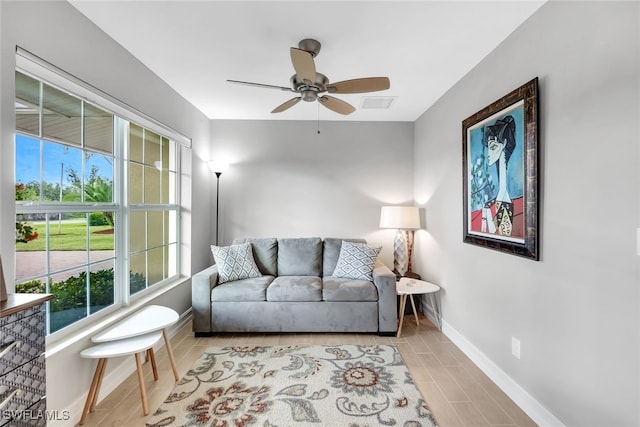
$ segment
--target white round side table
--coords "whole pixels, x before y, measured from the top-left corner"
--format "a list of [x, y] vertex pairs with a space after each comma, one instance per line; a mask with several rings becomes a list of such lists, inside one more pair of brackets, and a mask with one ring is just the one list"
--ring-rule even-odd
[[175, 381], [180, 381], [170, 341], [167, 332], [167, 328], [179, 320], [179, 316], [176, 311], [168, 307], [156, 305], [149, 305], [124, 318], [105, 330], [93, 336], [91, 340], [97, 344], [81, 352], [81, 357], [99, 359], [79, 425], [84, 424], [87, 414], [94, 411], [108, 358], [132, 354], [136, 356], [135, 357], [144, 416], [149, 412], [139, 353], [145, 351], [152, 366], [154, 380], [158, 381], [158, 374], [153, 347], [160, 339], [164, 339]]
[[427, 294], [431, 300], [432, 305], [434, 309], [438, 329], [441, 329], [440, 315], [435, 295], [440, 289], [440, 287], [430, 282], [406, 277], [402, 277], [396, 284], [396, 293], [401, 296], [399, 317], [400, 317], [397, 337], [400, 337], [402, 329], [404, 317], [404, 313], [407, 297], [408, 295], [410, 298], [417, 326], [419, 325], [419, 321], [413, 297], [414, 294]]
[[82, 358], [92, 358], [99, 359], [90, 389], [85, 404], [79, 424], [83, 425], [88, 414], [94, 410], [98, 397], [108, 358], [134, 354], [135, 358], [144, 416], [149, 413], [147, 398], [143, 379], [142, 364], [139, 353], [144, 351], [151, 362], [154, 378], [154, 380], [158, 381], [158, 375], [153, 348], [154, 344], [162, 338], [162, 331], [157, 331], [146, 334], [113, 341], [109, 341], [101, 343], [83, 350], [80, 354]]
[[105, 330], [93, 336], [91, 339], [94, 343], [100, 343], [119, 340], [147, 334], [154, 331], [162, 330], [162, 332], [169, 358], [170, 363], [174, 374], [175, 381], [179, 381], [179, 377], [173, 352], [167, 332], [167, 327], [172, 325], [178, 321], [179, 317], [178, 313], [174, 310], [168, 307], [157, 305], [148, 305], [139, 310]]

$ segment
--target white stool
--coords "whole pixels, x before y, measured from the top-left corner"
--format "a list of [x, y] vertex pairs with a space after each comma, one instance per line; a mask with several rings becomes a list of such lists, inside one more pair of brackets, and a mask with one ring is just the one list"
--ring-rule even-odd
[[96, 404], [99, 391], [104, 374], [108, 358], [135, 354], [136, 365], [144, 416], [149, 414], [146, 392], [143, 379], [142, 366], [139, 353], [145, 350], [151, 363], [154, 377], [154, 380], [158, 381], [158, 375], [153, 347], [160, 339], [163, 335], [161, 331], [157, 331], [150, 333], [134, 337], [101, 343], [86, 349], [80, 353], [81, 357], [86, 358], [95, 358], [99, 359], [96, 369], [79, 424], [84, 424], [87, 414], [93, 411]]

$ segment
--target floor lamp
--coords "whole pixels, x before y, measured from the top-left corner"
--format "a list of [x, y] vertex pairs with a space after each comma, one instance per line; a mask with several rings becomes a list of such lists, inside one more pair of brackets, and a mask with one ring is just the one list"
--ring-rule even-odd
[[420, 221], [419, 208], [412, 206], [383, 206], [381, 210], [380, 223], [380, 228], [385, 228], [398, 229], [394, 241], [394, 272], [399, 280], [400, 277], [420, 278], [418, 274], [411, 272], [411, 261], [413, 245], [414, 230], [420, 229]]
[[218, 161], [210, 161], [208, 164], [211, 171], [215, 173], [216, 177], [216, 213], [215, 236], [215, 245], [219, 247], [219, 235], [218, 231], [219, 227], [219, 183], [221, 174], [227, 169], [229, 165], [227, 163]]

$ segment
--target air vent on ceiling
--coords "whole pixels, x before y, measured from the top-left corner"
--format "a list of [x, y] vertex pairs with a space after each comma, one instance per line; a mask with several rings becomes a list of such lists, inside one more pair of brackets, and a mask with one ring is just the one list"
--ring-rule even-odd
[[391, 105], [395, 98], [395, 97], [370, 96], [364, 96], [366, 97], [362, 97], [361, 108], [364, 109], [388, 109]]

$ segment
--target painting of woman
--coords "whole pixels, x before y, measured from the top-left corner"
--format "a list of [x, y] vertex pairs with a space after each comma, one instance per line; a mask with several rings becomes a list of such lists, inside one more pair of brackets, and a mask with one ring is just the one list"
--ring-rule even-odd
[[522, 105], [518, 104], [510, 111], [502, 111], [499, 117], [491, 117], [470, 131], [470, 175], [471, 190], [469, 195], [470, 213], [469, 232], [487, 235], [494, 235], [511, 240], [519, 241], [524, 239], [523, 195], [524, 179], [522, 163], [523, 159], [522, 140]]
[[463, 207], [463, 242], [520, 256], [539, 261], [538, 238], [538, 172], [538, 81], [536, 77], [468, 117], [462, 121]]

